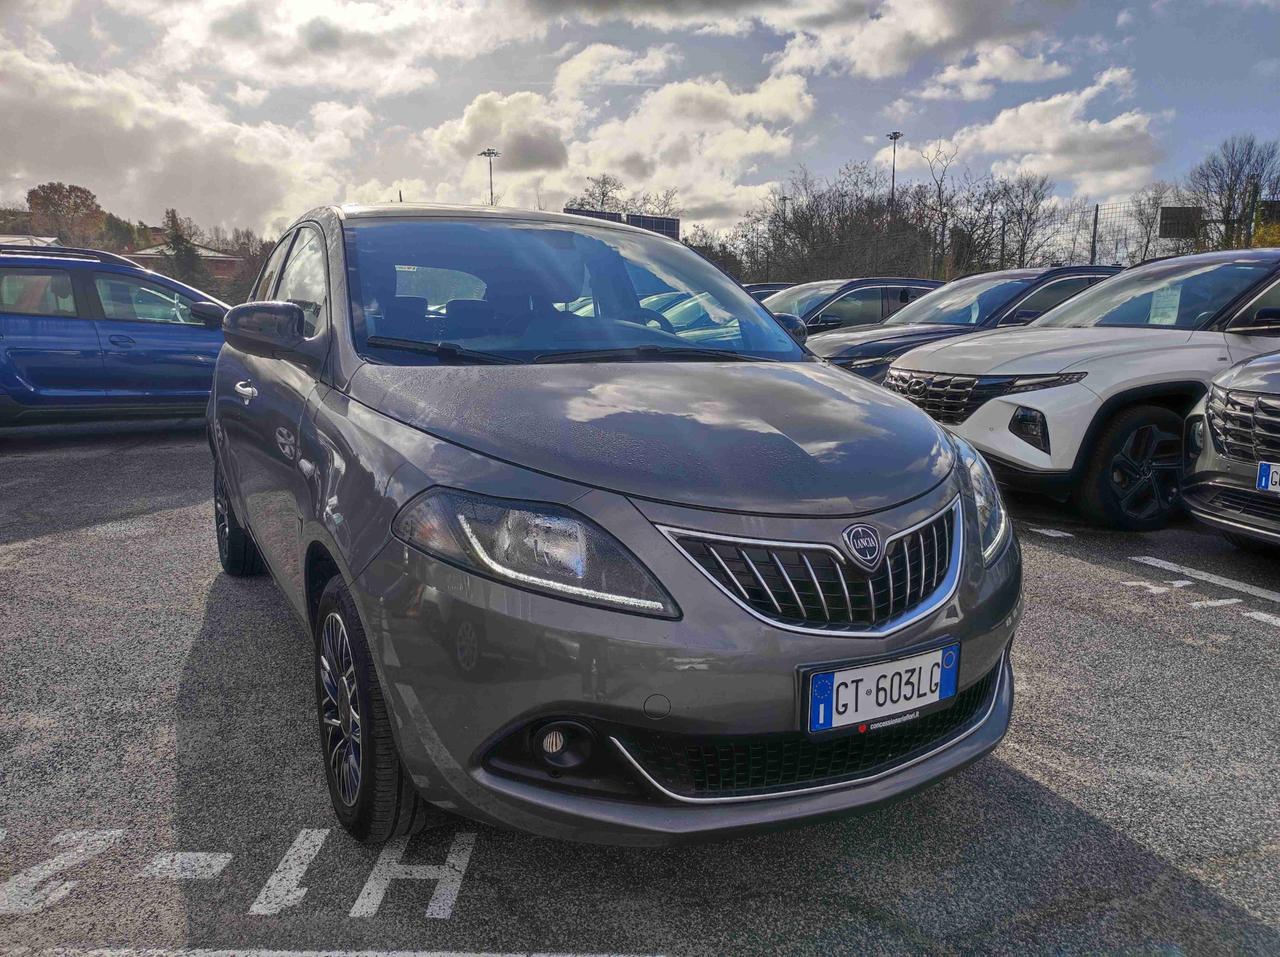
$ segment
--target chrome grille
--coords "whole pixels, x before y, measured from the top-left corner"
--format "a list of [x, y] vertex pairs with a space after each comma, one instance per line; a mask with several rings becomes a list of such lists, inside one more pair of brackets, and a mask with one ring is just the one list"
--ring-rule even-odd
[[837, 632], [878, 629], [916, 610], [935, 595], [947, 581], [953, 564], [960, 510], [957, 501], [927, 522], [887, 540], [881, 562], [869, 573], [833, 546], [741, 539], [673, 529], [663, 529], [670, 539], [730, 597], [762, 617], [788, 627]]
[[916, 404], [939, 423], [956, 424], [963, 422], [988, 397], [981, 397], [976, 403], [974, 392], [979, 380], [974, 376], [941, 374], [909, 371], [891, 368], [884, 379], [884, 386], [906, 397]]
[[1207, 407], [1209, 425], [1215, 446], [1223, 455], [1243, 462], [1280, 461], [1280, 397], [1240, 391], [1227, 390], [1214, 386]]

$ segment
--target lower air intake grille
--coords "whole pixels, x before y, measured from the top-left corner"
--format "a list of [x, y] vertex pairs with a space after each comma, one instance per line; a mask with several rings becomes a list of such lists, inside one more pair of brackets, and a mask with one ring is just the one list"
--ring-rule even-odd
[[947, 581], [960, 511], [954, 503], [925, 524], [888, 541], [883, 558], [873, 573], [864, 572], [833, 547], [712, 537], [693, 532], [669, 530], [672, 539], [722, 590], [760, 615], [783, 625], [836, 632], [877, 628], [916, 609]]
[[998, 664], [987, 675], [957, 695], [949, 706], [905, 723], [878, 730], [815, 741], [798, 732], [774, 735], [701, 738], [635, 732], [619, 740], [631, 756], [661, 787], [680, 796], [706, 799], [757, 796], [841, 783], [892, 769], [954, 738], [986, 714], [1002, 664]]
[[1280, 496], [1266, 493], [1230, 490], [1216, 493], [1209, 502], [1210, 506], [1225, 512], [1231, 512], [1250, 518], [1280, 525]]

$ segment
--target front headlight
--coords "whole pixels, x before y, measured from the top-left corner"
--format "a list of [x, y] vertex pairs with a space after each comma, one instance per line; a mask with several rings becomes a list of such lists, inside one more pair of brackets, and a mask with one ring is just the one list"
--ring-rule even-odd
[[1083, 372], [1072, 372], [1057, 374], [1021, 376], [1012, 378], [1007, 387], [1001, 394], [1006, 395], [1015, 394], [1078, 383], [1086, 377], [1087, 373]]
[[1010, 524], [1005, 506], [991, 470], [979, 452], [970, 444], [959, 436], [952, 435], [960, 460], [966, 471], [977, 514], [984, 561], [989, 563], [1008, 537]]
[[465, 569], [521, 587], [588, 604], [654, 616], [677, 618], [679, 610], [654, 577], [617, 539], [584, 516], [560, 505], [500, 499], [436, 486], [408, 503], [393, 522], [393, 533], [399, 540]]

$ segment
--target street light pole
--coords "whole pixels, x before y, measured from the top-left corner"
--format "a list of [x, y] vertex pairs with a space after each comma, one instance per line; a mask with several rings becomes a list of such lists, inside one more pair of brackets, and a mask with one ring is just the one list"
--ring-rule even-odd
[[488, 159], [489, 179], [490, 205], [495, 205], [494, 197], [493, 174], [493, 160], [502, 155], [499, 151], [492, 147], [488, 147], [477, 155]]
[[894, 213], [896, 202], [896, 146], [898, 141], [905, 135], [899, 131], [894, 131], [887, 134], [887, 138], [891, 139], [892, 147], [891, 184], [891, 190], [889, 203], [890, 215]]

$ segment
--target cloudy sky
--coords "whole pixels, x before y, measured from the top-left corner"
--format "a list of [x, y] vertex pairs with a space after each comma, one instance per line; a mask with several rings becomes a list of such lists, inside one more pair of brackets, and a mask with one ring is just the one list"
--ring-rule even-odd
[[1280, 135], [1280, 0], [1141, 0], [1128, 4], [1062, 0], [702, 0], [421, 0], [412, 4], [381, 0], [0, 0], [0, 203], [16, 203], [38, 181], [61, 180], [88, 186], [113, 212], [154, 222], [169, 205], [203, 223], [274, 229], [318, 202], [393, 200], [468, 202], [487, 201], [487, 166], [474, 154], [491, 145], [502, 151], [495, 175], [502, 204], [555, 209], [593, 173], [611, 171], [633, 189], [679, 188], [686, 221], [728, 226], [799, 163], [824, 176], [849, 160], [886, 159], [884, 132], [903, 129], [898, 170], [909, 169], [923, 146], [945, 139], [974, 172], [1048, 172], [1064, 194], [1117, 197], [1155, 177], [1175, 177], [1224, 136], [1243, 129], [1270, 138]]

